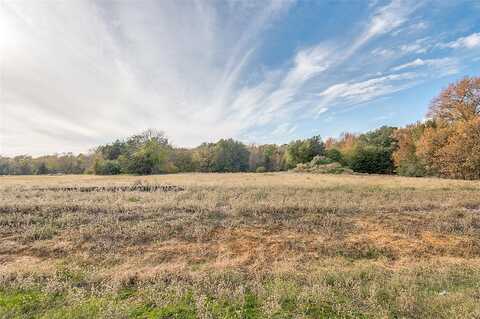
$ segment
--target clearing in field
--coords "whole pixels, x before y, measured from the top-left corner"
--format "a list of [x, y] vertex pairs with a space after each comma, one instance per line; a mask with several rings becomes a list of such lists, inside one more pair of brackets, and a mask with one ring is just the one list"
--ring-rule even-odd
[[86, 176], [0, 177], [0, 318], [72, 318], [77, 317], [146, 318], [480, 318], [480, 183], [434, 179], [419, 179], [384, 176], [346, 176], [277, 173], [273, 174], [185, 174], [143, 177], [124, 176], [110, 177]]

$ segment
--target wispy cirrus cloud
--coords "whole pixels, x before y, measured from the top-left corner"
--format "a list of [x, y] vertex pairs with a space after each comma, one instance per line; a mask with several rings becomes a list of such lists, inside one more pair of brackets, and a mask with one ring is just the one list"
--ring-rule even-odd
[[412, 80], [417, 79], [417, 73], [407, 72], [406, 73], [392, 74], [384, 76], [376, 77], [363, 81], [352, 81], [336, 84], [329, 87], [317, 95], [324, 99], [322, 104], [329, 104], [333, 105], [341, 103], [345, 105], [360, 104], [391, 93], [397, 92], [413, 85]]
[[[337, 70], [351, 57], [370, 41], [376, 37], [387, 34], [407, 22], [408, 16], [419, 7], [411, 2], [399, 1], [395, 0], [386, 5], [378, 7], [374, 10], [366, 24], [358, 35], [347, 43], [328, 44], [324, 43], [302, 49], [297, 52], [293, 60], [293, 65], [283, 76], [279, 82], [265, 87], [267, 90], [263, 92], [258, 100], [252, 101], [251, 105], [258, 107], [262, 110], [259, 116], [263, 123], [288, 116], [293, 112], [297, 112], [300, 107], [310, 106], [314, 114], [321, 114], [327, 110], [327, 106], [324, 102], [318, 106], [318, 95], [309, 85], [314, 79]], [[261, 86], [266, 85], [262, 82]]]
[[453, 58], [423, 59], [418, 58], [414, 60], [391, 68], [391, 73], [386, 75], [372, 76], [368, 80], [354, 81], [349, 81], [332, 85], [323, 91], [318, 95], [322, 99], [318, 107], [324, 112], [327, 105], [333, 106], [340, 105], [346, 106], [365, 103], [412, 87], [433, 78], [459, 73], [459, 64], [457, 60]]
[[[177, 144], [191, 145], [225, 136], [234, 136], [244, 126], [234, 118], [227, 122], [240, 80], [248, 69], [262, 33], [292, 5], [290, 1], [275, 1], [260, 4], [235, 2], [225, 3], [220, 16], [219, 8], [208, 2], [141, 1], [134, 6], [125, 2], [43, 2], [31, 3], [19, 2], [2, 2], [0, 13], [2, 35], [0, 39], [2, 87], [1, 105], [2, 117], [9, 120], [2, 123], [2, 139], [0, 152], [15, 153], [31, 152], [33, 146], [26, 141], [42, 141], [42, 147], [33, 152], [50, 152], [66, 150], [83, 151], [96, 144], [131, 134], [147, 127], [158, 127], [165, 130]], [[45, 126], [57, 135], [46, 134]]]
[[[67, 2], [42, 1], [33, 3], [19, 0], [0, 2], [0, 107], [1, 127], [0, 154], [45, 153], [60, 151], [85, 151], [92, 146], [129, 135], [148, 127], [164, 129], [177, 145], [190, 146], [224, 137], [234, 137], [249, 141], [284, 142], [296, 135], [305, 134], [302, 121], [313, 121], [319, 116], [329, 117], [331, 108], [345, 108], [358, 103], [366, 103], [406, 89], [435, 77], [447, 76], [461, 69], [462, 57], [429, 56], [432, 51], [443, 49], [434, 45], [436, 38], [426, 32], [435, 24], [419, 12], [426, 9], [422, 1], [371, 1], [368, 6], [349, 5], [338, 15], [350, 24], [347, 29], [330, 30], [328, 23], [332, 7], [340, 4], [323, 3], [313, 4], [282, 0], [262, 2], [240, 1], [160, 1], [140, 0], [133, 5], [128, 2], [71, 1]], [[315, 22], [305, 28], [299, 23], [291, 22], [306, 4], [315, 10]], [[475, 48], [477, 34], [472, 34], [447, 43], [444, 48]]]
[[440, 44], [441, 47], [446, 47], [455, 49], [459, 48], [463, 48], [470, 49], [480, 47], [480, 33], [473, 33], [467, 36], [461, 37], [453, 41], [446, 43]]
[[400, 70], [416, 68], [421, 67], [430, 67], [435, 69], [443, 74], [453, 74], [458, 73], [459, 65], [457, 59], [447, 57], [447, 58], [430, 59], [426, 59], [418, 58], [412, 61], [393, 67], [391, 71], [400, 71]]

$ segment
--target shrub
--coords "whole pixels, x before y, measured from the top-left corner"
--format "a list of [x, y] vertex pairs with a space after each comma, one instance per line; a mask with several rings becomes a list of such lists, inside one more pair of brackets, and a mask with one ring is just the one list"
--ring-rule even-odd
[[337, 162], [333, 162], [328, 164], [312, 165], [310, 163], [302, 164], [298, 164], [296, 168], [293, 169], [293, 171], [298, 172], [304, 172], [322, 174], [350, 174], [354, 172], [349, 168], [343, 166], [339, 163]]
[[353, 171], [349, 168], [345, 167], [341, 164], [337, 162], [333, 162], [331, 159], [324, 156], [320, 156], [316, 155], [309, 163], [299, 163], [292, 171], [299, 172], [304, 172], [326, 174], [333, 174], [352, 173]]
[[325, 156], [330, 159], [334, 162], [337, 162], [342, 163], [343, 159], [342, 153], [337, 149], [335, 148], [331, 148], [326, 151]]
[[256, 171], [258, 173], [262, 173], [266, 172], [266, 171], [265, 167], [261, 166], [257, 168]]
[[400, 162], [396, 168], [396, 173], [399, 175], [403, 176], [418, 177], [422, 177], [427, 175], [425, 174], [427, 174], [425, 165], [419, 160], [415, 160], [405, 161]]
[[94, 173], [100, 175], [116, 175], [121, 173], [121, 167], [117, 160], [97, 160], [94, 165]]
[[322, 165], [329, 164], [334, 162], [333, 160], [325, 156], [316, 155], [310, 162], [311, 167], [312, 166], [315, 165]]
[[369, 146], [359, 146], [354, 150], [352, 155], [350, 161], [349, 165], [352, 170], [356, 172], [367, 173], [392, 174], [394, 166], [391, 157], [391, 151], [388, 149], [383, 147]]

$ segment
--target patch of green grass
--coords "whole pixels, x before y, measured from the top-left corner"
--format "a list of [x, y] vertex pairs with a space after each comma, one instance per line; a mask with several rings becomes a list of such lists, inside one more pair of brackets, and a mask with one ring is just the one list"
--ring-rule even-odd
[[242, 312], [242, 318], [248, 319], [252, 319], [261, 318], [261, 316], [259, 306], [260, 306], [256, 295], [248, 291], [247, 291], [244, 297], [244, 302]]
[[136, 289], [135, 289], [131, 287], [125, 287], [119, 291], [116, 297], [117, 300], [121, 301], [126, 300], [136, 295], [137, 292]]
[[43, 300], [43, 296], [40, 292], [36, 291], [14, 291], [10, 292], [6, 291], [0, 291], [0, 318], [33, 318], [36, 313], [42, 308]]
[[53, 308], [59, 305], [63, 302], [63, 296], [59, 294], [47, 294], [37, 290], [19, 290], [16, 289], [12, 290], [0, 290], [0, 318], [36, 318], [46, 310], [53, 307]]
[[85, 319], [103, 317], [102, 314], [104, 308], [107, 300], [100, 298], [95, 297], [91, 297], [78, 303], [71, 305], [64, 305], [60, 307], [53, 308], [43, 314], [40, 318], [45, 319]]
[[207, 309], [208, 313], [210, 313], [213, 318], [242, 318], [242, 304], [231, 301], [225, 300], [221, 300], [211, 297], [207, 297]]
[[130, 197], [126, 200], [129, 202], [140, 202], [141, 199], [137, 197]]
[[327, 303], [320, 303], [318, 304], [310, 304], [304, 309], [303, 313], [307, 318], [318, 319], [365, 319], [369, 317], [359, 312], [348, 313], [344, 313], [336, 311], [333, 306]]
[[144, 304], [137, 307], [130, 311], [128, 316], [132, 318], [151, 319], [193, 319], [197, 318], [197, 313], [195, 303], [191, 297], [187, 297], [178, 302], [169, 304], [159, 307], [154, 305], [148, 304]]

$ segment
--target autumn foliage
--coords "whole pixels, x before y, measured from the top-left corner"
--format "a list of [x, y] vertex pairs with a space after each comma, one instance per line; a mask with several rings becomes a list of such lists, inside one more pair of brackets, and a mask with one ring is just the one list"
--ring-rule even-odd
[[445, 89], [432, 101], [428, 114], [431, 118], [427, 123], [418, 123], [396, 131], [395, 135], [398, 147], [392, 155], [399, 174], [413, 176], [433, 175], [447, 178], [480, 179], [480, 78], [466, 78], [450, 85]]
[[422, 137], [425, 131], [432, 122], [426, 123], [421, 123], [420, 122], [401, 128], [395, 131], [394, 136], [397, 142], [397, 148], [392, 155], [393, 160], [398, 174], [406, 176], [424, 176], [427, 172], [426, 166], [424, 160], [417, 152], [419, 148], [419, 141]]
[[480, 78], [471, 78], [467, 77], [443, 89], [438, 96], [431, 102], [427, 116], [429, 117], [426, 121], [414, 123], [403, 128], [384, 127], [362, 134], [345, 133], [338, 139], [328, 139], [325, 144], [327, 151], [336, 150], [340, 152], [343, 164], [360, 173], [373, 173], [390, 174], [394, 172], [399, 175], [408, 176], [436, 176], [448, 178], [469, 179], [480, 179]]
[[476, 119], [480, 114], [480, 77], [467, 77], [455, 83], [449, 85], [446, 89], [442, 90], [438, 97], [433, 100], [430, 106], [428, 115], [434, 119], [440, 121], [444, 121], [450, 124], [453, 124], [457, 122], [466, 122]]

